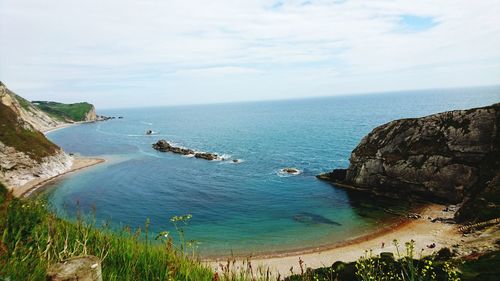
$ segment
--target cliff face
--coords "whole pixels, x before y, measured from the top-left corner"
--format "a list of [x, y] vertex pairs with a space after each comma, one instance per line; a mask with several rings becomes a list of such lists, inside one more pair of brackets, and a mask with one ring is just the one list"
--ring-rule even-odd
[[23, 120], [39, 131], [46, 131], [52, 129], [65, 123], [65, 122], [53, 118], [43, 111], [39, 109], [32, 104], [28, 101], [12, 92], [0, 81], [0, 102], [12, 110]]
[[92, 104], [91, 106], [91, 109], [86, 113], [83, 121], [88, 122], [98, 121], [97, 120], [97, 116], [95, 108]]
[[[415, 197], [442, 203], [464, 203], [456, 217], [461, 220], [468, 220], [473, 218], [484, 219], [500, 216], [499, 182], [500, 160], [500, 103], [487, 107], [441, 113], [421, 118], [396, 120], [376, 128], [364, 138], [351, 154], [350, 165], [347, 170], [336, 170], [318, 177], [328, 180], [378, 194], [395, 197]], [[489, 208], [488, 215], [476, 211], [470, 212], [473, 204], [482, 205], [482, 210]]]
[[11, 189], [16, 188], [25, 184], [32, 180], [49, 178], [64, 172], [70, 169], [73, 161], [71, 157], [66, 154], [58, 147], [47, 139], [39, 130], [51, 129], [61, 123], [53, 119], [43, 112], [35, 108], [25, 100], [8, 90], [4, 85], [0, 83], [0, 180]]

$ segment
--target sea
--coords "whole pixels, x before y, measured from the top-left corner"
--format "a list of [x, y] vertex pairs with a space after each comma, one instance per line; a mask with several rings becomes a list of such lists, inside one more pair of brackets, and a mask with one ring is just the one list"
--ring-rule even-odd
[[[114, 231], [147, 227], [150, 237], [167, 230], [171, 236], [178, 239], [171, 217], [189, 214], [193, 217], [187, 222], [178, 222], [188, 240], [193, 240], [198, 253], [205, 257], [237, 255], [268, 255], [326, 247], [351, 240], [388, 227], [413, 206], [403, 200], [383, 199], [351, 192], [319, 180], [315, 176], [333, 169], [348, 167], [350, 154], [364, 136], [376, 127], [395, 119], [420, 117], [439, 112], [490, 105], [500, 101], [500, 86], [475, 88], [427, 90], [340, 96], [308, 99], [220, 104], [98, 110], [98, 114], [123, 118], [74, 126], [48, 133], [49, 138], [69, 153], [106, 159], [105, 163], [61, 177], [37, 195], [46, 199], [53, 210], [60, 216], [71, 220], [83, 214], [92, 218], [96, 226], [107, 225]], [[152, 148], [152, 144], [163, 138], [176, 145], [199, 151], [216, 153], [225, 160], [212, 161], [157, 151]], [[282, 171], [286, 166], [300, 170], [295, 174], [287, 174]]]

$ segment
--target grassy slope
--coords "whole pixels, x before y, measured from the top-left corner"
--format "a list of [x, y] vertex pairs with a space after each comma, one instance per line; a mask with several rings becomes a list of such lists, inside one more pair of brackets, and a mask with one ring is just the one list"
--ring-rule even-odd
[[17, 114], [10, 108], [1, 103], [0, 104], [0, 141], [7, 146], [13, 147], [18, 151], [28, 154], [32, 159], [39, 160], [43, 157], [53, 155], [58, 149], [58, 147], [47, 139], [43, 134], [37, 131], [33, 131], [22, 128], [19, 123]]
[[75, 223], [71, 223], [57, 218], [46, 210], [42, 202], [31, 200], [21, 200], [13, 197], [0, 185], [0, 233], [2, 234], [0, 242], [0, 280], [45, 280], [46, 269], [49, 265], [69, 257], [85, 254], [95, 255], [102, 259], [103, 280], [211, 280], [213, 275], [212, 271], [197, 261], [174, 249], [171, 243], [167, 242], [162, 245], [154, 244], [138, 240], [140, 232], [131, 233], [126, 231], [115, 233], [105, 229], [99, 230], [81, 220]]
[[18, 101], [22, 108], [23, 108], [28, 111], [31, 111], [33, 105], [27, 100], [9, 91], [12, 96]]
[[92, 109], [92, 105], [88, 103], [84, 102], [71, 104], [64, 104], [55, 102], [45, 101], [33, 101], [33, 104], [40, 109], [44, 111], [50, 115], [62, 121], [84, 121], [87, 113]]

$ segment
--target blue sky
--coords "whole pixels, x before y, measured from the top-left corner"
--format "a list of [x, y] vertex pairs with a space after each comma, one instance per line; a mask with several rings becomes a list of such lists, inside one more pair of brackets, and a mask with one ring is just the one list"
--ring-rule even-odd
[[291, 0], [272, 1], [214, 0], [210, 1], [170, 0], [88, 0], [84, 1], [70, 0], [0, 0], [0, 79], [19, 94], [33, 100], [47, 99], [65, 102], [89, 101], [101, 108], [202, 103], [313, 97], [412, 89], [457, 87], [500, 84], [500, 0], [471, 1], [467, 0], [402, 1], [378, 0], [363, 1]]

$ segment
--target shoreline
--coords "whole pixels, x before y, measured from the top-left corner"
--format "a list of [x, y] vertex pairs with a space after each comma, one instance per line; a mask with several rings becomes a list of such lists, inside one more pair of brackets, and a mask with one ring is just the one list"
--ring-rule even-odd
[[323, 245], [306, 247], [288, 250], [277, 250], [270, 252], [264, 252], [252, 254], [239, 254], [231, 256], [229, 255], [209, 255], [201, 258], [204, 262], [212, 262], [227, 261], [227, 259], [245, 259], [252, 256], [252, 259], [263, 260], [279, 258], [284, 258], [294, 256], [298, 256], [333, 250], [339, 248], [357, 244], [383, 235], [394, 231], [406, 225], [413, 220], [404, 218], [394, 222], [382, 228], [370, 230], [365, 234], [361, 234], [346, 240]]
[[[304, 267], [318, 268], [330, 265], [337, 261], [349, 262], [354, 261], [365, 254], [365, 250], [373, 250], [373, 256], [385, 252], [397, 252], [393, 243], [394, 239], [398, 240], [402, 248], [407, 241], [414, 240], [416, 252], [422, 250], [422, 254], [428, 255], [444, 247], [452, 248], [457, 244], [463, 244], [464, 236], [457, 230], [460, 225], [437, 222], [431, 222], [431, 218], [446, 217], [452, 216], [454, 212], [447, 212], [443, 211], [446, 206], [437, 204], [428, 204], [415, 211], [422, 216], [418, 219], [405, 219], [383, 228], [342, 242], [320, 247], [313, 247], [308, 249], [269, 254], [229, 257], [231, 256], [207, 258], [202, 260], [215, 270], [220, 270], [220, 264], [226, 265], [228, 261], [241, 268], [245, 268], [244, 262], [251, 256], [252, 264], [264, 266], [274, 272], [278, 272], [283, 276], [291, 275], [290, 269], [294, 268], [294, 273], [300, 272], [299, 259], [304, 262]], [[434, 243], [436, 248], [426, 247]], [[384, 248], [381, 243], [385, 243]]]
[[99, 158], [75, 157], [73, 160], [73, 163], [70, 169], [58, 175], [49, 178], [43, 179], [35, 179], [17, 188], [13, 189], [13, 195], [17, 197], [29, 197], [33, 192], [38, 191], [44, 188], [47, 184], [68, 174], [76, 172], [86, 168], [88, 168], [105, 162], [107, 160]]
[[62, 129], [78, 125], [86, 123], [89, 123], [93, 121], [81, 121], [83, 122], [65, 123], [61, 124], [49, 129], [44, 130], [41, 132], [45, 135], [48, 133]]

